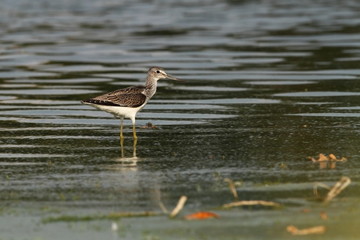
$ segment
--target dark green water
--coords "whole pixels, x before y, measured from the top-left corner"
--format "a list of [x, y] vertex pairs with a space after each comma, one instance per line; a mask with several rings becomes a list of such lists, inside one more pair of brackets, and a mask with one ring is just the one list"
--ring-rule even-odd
[[[360, 138], [360, 3], [356, 1], [224, 1], [208, 0], [200, 2], [186, 1], [126, 1], [48, 0], [34, 1], [17, 0], [4, 2], [0, 7], [0, 178], [0, 239], [288, 239], [293, 237], [285, 229], [289, 225], [305, 228], [321, 225], [327, 227], [324, 235], [306, 235], [303, 239], [358, 239], [360, 219], [360, 157], [359, 152]], [[147, 68], [154, 65], [162, 66], [171, 74], [187, 82], [160, 81], [157, 93], [137, 117], [138, 140], [134, 157], [130, 121], [126, 122], [123, 154], [119, 145], [119, 121], [108, 114], [81, 104], [80, 100], [120, 88], [144, 83]], [[178, 219], [169, 220], [166, 216], [114, 219], [102, 219], [101, 216], [116, 212], [160, 212], [159, 199], [171, 210], [182, 194], [189, 198]], [[353, 182], [327, 206], [315, 200], [313, 189], [315, 181], [333, 185], [343, 176], [349, 177]], [[283, 204], [282, 208], [247, 207], [224, 210], [219, 207], [234, 200], [225, 178], [242, 183], [237, 188], [240, 200], [266, 200]], [[306, 157], [330, 153], [349, 159], [333, 168], [322, 169]], [[182, 217], [187, 214], [204, 210], [216, 212], [221, 218], [202, 221], [186, 221]], [[155, 129], [142, 128], [149, 122], [155, 125]], [[320, 212], [326, 212], [328, 220], [321, 219]], [[118, 230], [110, 230], [116, 222]], [[96, 220], [85, 221], [88, 216]], [[63, 218], [69, 215], [74, 221]], [[51, 218], [59, 220], [47, 222]]]

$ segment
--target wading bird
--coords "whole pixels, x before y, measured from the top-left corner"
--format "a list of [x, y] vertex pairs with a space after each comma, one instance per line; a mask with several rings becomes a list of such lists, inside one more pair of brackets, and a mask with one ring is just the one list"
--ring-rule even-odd
[[165, 79], [178, 80], [178, 79], [166, 73], [163, 68], [159, 67], [151, 67], [148, 71], [145, 86], [133, 86], [122, 89], [117, 90], [92, 98], [82, 101], [83, 104], [87, 104], [99, 109], [110, 113], [115, 116], [120, 118], [120, 139], [123, 140], [123, 121], [125, 117], [130, 118], [132, 122], [133, 136], [134, 140], [137, 140], [135, 121], [136, 114], [142, 109], [156, 92], [157, 88], [157, 81], [161, 79]]

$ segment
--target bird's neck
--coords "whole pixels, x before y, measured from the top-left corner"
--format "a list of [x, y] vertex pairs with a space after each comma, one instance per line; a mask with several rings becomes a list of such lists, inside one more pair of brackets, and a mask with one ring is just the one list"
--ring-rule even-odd
[[145, 87], [146, 87], [145, 91], [147, 92], [147, 96], [150, 98], [156, 93], [157, 85], [157, 79], [156, 79], [149, 77], [146, 80], [146, 82]]

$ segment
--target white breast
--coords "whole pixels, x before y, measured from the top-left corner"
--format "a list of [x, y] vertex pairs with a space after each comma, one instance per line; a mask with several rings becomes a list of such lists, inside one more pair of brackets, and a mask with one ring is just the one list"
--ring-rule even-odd
[[88, 104], [94, 107], [112, 114], [118, 117], [124, 117], [129, 118], [134, 121], [137, 113], [139, 111], [145, 106], [146, 102], [144, 104], [138, 107], [134, 108], [128, 107], [123, 107], [111, 106], [92, 104]]

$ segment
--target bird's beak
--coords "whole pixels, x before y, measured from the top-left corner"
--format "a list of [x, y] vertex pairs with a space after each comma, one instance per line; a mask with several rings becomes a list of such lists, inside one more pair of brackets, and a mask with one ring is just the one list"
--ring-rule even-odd
[[167, 73], [166, 78], [172, 80], [180, 81], [184, 82], [184, 80], [181, 80], [169, 74], [168, 75]]

